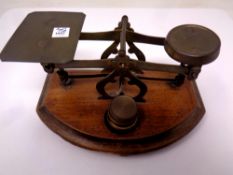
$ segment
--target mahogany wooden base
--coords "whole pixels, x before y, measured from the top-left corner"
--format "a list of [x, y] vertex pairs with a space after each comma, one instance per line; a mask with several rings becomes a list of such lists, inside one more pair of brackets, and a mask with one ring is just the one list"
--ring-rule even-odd
[[[67, 86], [62, 86], [59, 79], [56, 74], [50, 74], [47, 78], [37, 108], [38, 114], [42, 121], [52, 130], [68, 141], [76, 145], [86, 148], [94, 150], [124, 154], [122, 155], [140, 153], [160, 148], [172, 143], [185, 135], [194, 128], [203, 116], [205, 112], [204, 106], [194, 81], [185, 80], [184, 84], [180, 87], [171, 87], [168, 82], [155, 80], [142, 80], [148, 86], [148, 91], [145, 97], [145, 102], [137, 103], [140, 116], [139, 121], [135, 129], [127, 133], [121, 134], [112, 133], [105, 124], [104, 117], [106, 111], [111, 101], [111, 100], [98, 99], [99, 95], [95, 88], [97, 81], [102, 78], [93, 78], [75, 79], [71, 85]], [[174, 75], [168, 73], [152, 72], [147, 71], [143, 76], [152, 77], [170, 77]], [[126, 95], [132, 95], [139, 89], [129, 85], [126, 88]], [[89, 73], [100, 73], [96, 71], [73, 71], [72, 73], [78, 74]], [[107, 86], [108, 89], [113, 89], [114, 84]]]

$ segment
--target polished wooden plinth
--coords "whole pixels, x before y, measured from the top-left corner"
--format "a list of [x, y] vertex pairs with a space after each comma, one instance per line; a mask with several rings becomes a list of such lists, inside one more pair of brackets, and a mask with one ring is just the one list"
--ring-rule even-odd
[[[172, 87], [166, 81], [152, 80], [141, 80], [148, 86], [148, 91], [144, 98], [146, 102], [141, 102], [137, 103], [139, 116], [137, 125], [134, 129], [126, 133], [117, 134], [111, 131], [106, 125], [104, 116], [110, 104], [111, 100], [98, 99], [100, 96], [96, 90], [96, 83], [102, 78], [85, 78], [73, 80], [72, 84], [68, 86], [63, 86], [60, 82], [57, 74], [50, 74], [47, 78], [37, 107], [37, 111], [41, 119], [49, 128], [68, 141], [76, 145], [86, 148], [99, 151], [111, 152], [121, 154], [132, 154], [145, 152], [163, 147], [174, 142], [182, 137], [192, 130], [204, 115], [205, 110], [195, 82], [186, 80], [182, 86], [178, 87]], [[171, 74], [159, 72], [144, 72], [143, 76], [152, 77], [158, 77], [162, 78], [175, 76]], [[125, 89], [127, 95], [132, 95], [139, 91], [136, 87], [129, 85]], [[100, 73], [96, 71], [72, 71], [75, 74]], [[117, 85], [113, 83], [106, 87], [110, 91], [114, 89]]]

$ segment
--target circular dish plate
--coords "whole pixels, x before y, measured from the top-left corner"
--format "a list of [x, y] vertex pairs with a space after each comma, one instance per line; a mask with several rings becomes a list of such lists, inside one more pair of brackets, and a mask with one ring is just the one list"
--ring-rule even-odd
[[201, 65], [209, 63], [213, 61], [218, 57], [221, 43], [219, 38], [214, 32], [207, 28], [199, 25], [189, 24], [185, 24], [187, 25], [181, 25], [174, 28], [169, 32], [165, 40], [165, 49], [171, 58], [184, 64], [186, 64], [194, 66], [201, 66]]

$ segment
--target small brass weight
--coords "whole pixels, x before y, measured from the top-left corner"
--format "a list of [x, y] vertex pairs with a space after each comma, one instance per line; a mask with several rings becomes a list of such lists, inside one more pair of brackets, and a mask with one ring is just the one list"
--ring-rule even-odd
[[[37, 107], [37, 112], [41, 120], [52, 130], [69, 142], [82, 147], [94, 150], [124, 154], [132, 154], [145, 152], [163, 147], [174, 142], [184, 136], [195, 127], [204, 115], [205, 109], [195, 81], [200, 73], [202, 66], [215, 60], [219, 56], [221, 42], [219, 38], [214, 32], [207, 28], [199, 25], [191, 24], [180, 25], [172, 29], [165, 38], [161, 37], [143, 35], [134, 31], [129, 22], [127, 16], [123, 16], [117, 27], [113, 31], [88, 33], [81, 31], [85, 18], [85, 14], [78, 12], [51, 12], [34, 12], [27, 15], [1, 52], [0, 57], [2, 61], [29, 62], [38, 62], [48, 74]], [[98, 60], [84, 60], [74, 59], [74, 55], [77, 45], [80, 40], [112, 41], [110, 45], [102, 54]], [[178, 63], [176, 65], [147, 62], [145, 56], [135, 43], [142, 43], [163, 46], [168, 55]], [[130, 58], [130, 54], [136, 54], [136, 59]]]

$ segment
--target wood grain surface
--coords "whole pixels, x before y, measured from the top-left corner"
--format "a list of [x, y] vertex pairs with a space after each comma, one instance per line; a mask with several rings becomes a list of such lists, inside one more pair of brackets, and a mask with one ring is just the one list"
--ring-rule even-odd
[[[93, 78], [75, 79], [71, 85], [67, 86], [62, 86], [56, 74], [50, 74], [47, 78], [37, 107], [37, 111], [41, 119], [48, 127], [68, 141], [79, 146], [94, 150], [110, 152], [121, 154], [129, 154], [140, 153], [163, 147], [175, 141], [188, 133], [197, 124], [204, 114], [205, 110], [195, 82], [186, 80], [184, 84], [180, 87], [175, 88], [170, 86], [168, 82], [155, 80], [142, 80], [148, 86], [148, 91], [145, 97], [145, 102], [137, 103], [138, 109], [140, 115], [138, 124], [134, 130], [124, 134], [118, 134], [111, 132], [105, 124], [104, 120], [104, 116], [111, 100], [107, 100], [99, 99], [99, 95], [95, 88], [96, 84], [101, 78]], [[147, 71], [143, 76], [150, 77], [173, 77], [173, 74]], [[129, 85], [125, 87], [126, 95], [132, 95], [138, 92], [137, 87]], [[86, 74], [99, 73], [98, 71], [72, 71], [71, 74]], [[109, 92], [118, 86], [113, 83], [106, 87]]]

